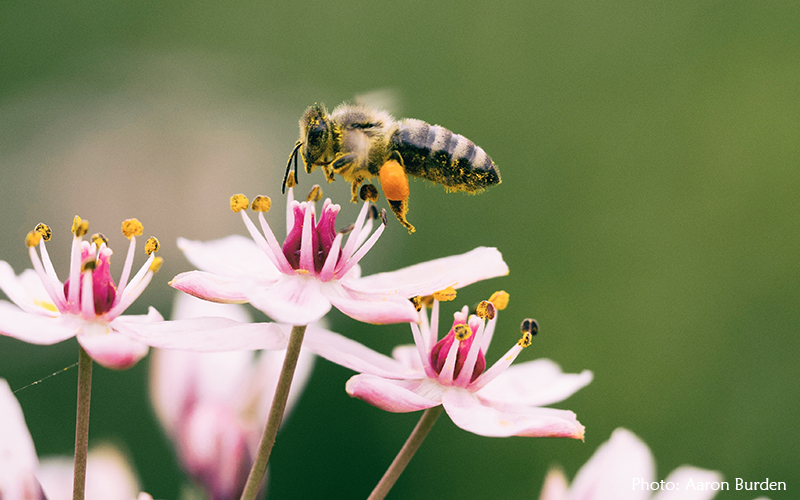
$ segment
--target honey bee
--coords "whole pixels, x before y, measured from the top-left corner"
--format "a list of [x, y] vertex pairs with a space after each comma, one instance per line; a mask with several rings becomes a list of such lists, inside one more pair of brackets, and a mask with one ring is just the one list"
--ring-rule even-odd
[[[360, 183], [375, 177], [380, 179], [383, 191], [397, 219], [412, 233], [416, 230], [407, 220], [409, 190], [407, 174], [443, 185], [448, 192], [459, 191], [475, 194], [501, 182], [498, 168], [484, 150], [468, 139], [438, 125], [432, 125], [417, 119], [396, 120], [387, 112], [360, 104], [342, 104], [329, 114], [323, 104], [314, 104], [307, 109], [300, 121], [301, 134], [290, 155], [283, 181], [282, 190], [296, 182], [298, 157], [302, 155], [306, 172], [310, 173], [320, 166], [328, 182], [334, 181], [336, 173], [351, 184], [352, 202], [358, 202]], [[362, 197], [377, 199], [377, 189], [362, 190]], [[290, 179], [292, 161], [294, 161], [294, 176]]]

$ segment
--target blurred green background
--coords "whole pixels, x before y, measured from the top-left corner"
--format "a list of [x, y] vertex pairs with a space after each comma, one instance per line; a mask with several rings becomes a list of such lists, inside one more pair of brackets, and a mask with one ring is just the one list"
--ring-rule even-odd
[[[449, 193], [424, 181], [412, 182], [409, 219], [418, 229], [411, 237], [394, 221], [362, 265], [368, 274], [489, 245], [502, 250], [512, 274], [461, 290], [456, 304], [476, 302], [498, 288], [511, 293], [511, 306], [501, 315], [490, 363], [518, 338], [518, 322], [527, 315], [539, 319], [542, 333], [517, 361], [551, 357], [567, 371], [594, 370], [595, 382], [556, 407], [574, 410], [587, 429], [585, 442], [521, 438], [491, 439], [465, 433], [443, 415], [389, 498], [537, 498], [547, 468], [559, 463], [571, 477], [618, 425], [634, 431], [653, 449], [660, 479], [682, 463], [721, 471], [727, 479], [785, 481], [790, 491], [770, 493], [772, 499], [797, 498], [800, 442], [792, 415], [799, 415], [800, 183], [800, 6], [797, 2], [691, 1], [661, 2], [329, 2], [60, 2], [6, 0], [0, 3], [0, 165], [2, 176], [0, 256], [19, 272], [29, 266], [23, 237], [40, 220], [54, 227], [50, 251], [62, 278], [66, 275], [71, 218], [80, 213], [117, 248], [114, 276], [122, 269], [120, 221], [135, 216], [162, 242], [166, 265], [130, 311], [142, 314], [151, 303], [167, 317], [173, 298], [167, 280], [191, 267], [174, 245], [178, 236], [204, 240], [246, 231], [227, 206], [231, 193], [266, 194], [277, 200], [284, 163], [298, 134], [297, 121], [307, 105], [320, 100], [331, 107], [364, 92], [388, 88], [397, 99], [396, 114], [440, 124], [476, 141], [500, 166], [504, 183], [477, 197]], [[366, 498], [419, 417], [389, 414], [347, 397], [343, 385], [352, 372], [321, 360], [299, 404], [279, 435], [270, 468], [269, 498]], [[178, 498], [184, 479], [148, 405], [146, 359], [128, 372], [95, 369], [90, 440], [111, 440], [129, 451], [144, 489], [162, 500]], [[18, 393], [40, 456], [72, 453], [76, 370], [71, 370]], [[77, 361], [75, 341], [43, 348], [0, 337], [0, 373], [15, 390]], [[394, 345], [412, 341], [408, 326], [363, 326], [334, 311], [330, 327], [388, 353]], [[356, 207], [347, 203], [346, 183], [322, 186], [343, 207], [342, 220], [354, 218]], [[301, 191], [324, 179], [317, 171], [300, 177]], [[717, 499], [752, 499], [756, 494], [729, 490]]]

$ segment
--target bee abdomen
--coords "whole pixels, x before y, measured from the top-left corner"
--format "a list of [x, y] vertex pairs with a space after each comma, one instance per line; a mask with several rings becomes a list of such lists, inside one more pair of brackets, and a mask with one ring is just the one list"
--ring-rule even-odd
[[424, 178], [436, 183], [442, 184], [449, 189], [476, 193], [489, 186], [500, 183], [500, 176], [498, 168], [484, 150], [465, 137], [437, 125], [430, 125], [422, 120], [412, 119], [405, 119], [398, 122], [398, 126], [391, 138], [392, 147], [402, 156], [406, 172], [411, 175]]

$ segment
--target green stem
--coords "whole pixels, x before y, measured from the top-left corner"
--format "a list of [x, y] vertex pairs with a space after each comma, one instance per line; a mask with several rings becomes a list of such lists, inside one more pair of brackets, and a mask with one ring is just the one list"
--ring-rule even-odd
[[291, 332], [283, 365], [279, 377], [275, 393], [264, 432], [261, 439], [256, 457], [250, 472], [240, 500], [254, 500], [263, 481], [270, 455], [275, 442], [277, 433], [282, 420], [288, 397], [291, 384], [297, 363], [306, 329], [306, 326], [294, 326]]
[[82, 347], [79, 347], [78, 378], [78, 387], [75, 444], [73, 488], [73, 500], [84, 500], [88, 445], [88, 437], [92, 375], [92, 360]]
[[368, 500], [381, 500], [385, 498], [416, 452], [440, 415], [441, 415], [444, 406], [440, 405], [432, 408], [427, 408], [400, 451], [391, 464], [368, 498]]

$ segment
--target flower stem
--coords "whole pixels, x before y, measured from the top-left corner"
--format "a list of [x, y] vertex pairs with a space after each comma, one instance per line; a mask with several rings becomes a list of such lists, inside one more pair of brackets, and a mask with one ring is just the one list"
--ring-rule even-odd
[[92, 369], [92, 359], [80, 345], [79, 348], [77, 406], [74, 462], [73, 493], [73, 500], [84, 500], [88, 446], [88, 436], [90, 409]]
[[425, 411], [417, 424], [400, 451], [391, 464], [368, 498], [368, 500], [381, 500], [385, 498], [416, 452], [440, 415], [443, 410], [443, 405], [438, 405]]
[[296, 367], [306, 329], [305, 326], [293, 326], [272, 404], [264, 432], [261, 439], [256, 457], [251, 469], [240, 500], [254, 500], [257, 494], [264, 477], [271, 452], [275, 442], [277, 433], [281, 423], [286, 405], [292, 380]]

